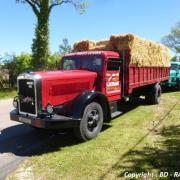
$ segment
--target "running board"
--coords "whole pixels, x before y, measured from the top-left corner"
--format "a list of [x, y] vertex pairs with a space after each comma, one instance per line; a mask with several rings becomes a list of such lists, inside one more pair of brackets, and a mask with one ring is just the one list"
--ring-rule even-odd
[[111, 113], [111, 118], [114, 118], [122, 114], [124, 112], [118, 111], [114, 111], [116, 112]]

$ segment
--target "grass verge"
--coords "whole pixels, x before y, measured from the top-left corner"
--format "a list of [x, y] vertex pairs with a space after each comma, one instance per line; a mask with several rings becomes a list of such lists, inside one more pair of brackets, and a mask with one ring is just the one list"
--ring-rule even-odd
[[[48, 144], [41, 148], [37, 154], [28, 159], [13, 173], [7, 179], [79, 179], [111, 179], [124, 178], [125, 172], [132, 172], [136, 173], [141, 172], [148, 172], [153, 173], [158, 176], [161, 171], [172, 173], [178, 172], [180, 165], [180, 105], [180, 92], [163, 93], [161, 104], [152, 106], [139, 104], [136, 106], [127, 107], [128, 112], [111, 122], [101, 134], [94, 140], [84, 143], [78, 144], [71, 135], [60, 135], [50, 139]], [[151, 179], [157, 179], [155, 176]]]
[[17, 90], [15, 89], [0, 89], [0, 99], [4, 99], [11, 98], [15, 97], [17, 94]]

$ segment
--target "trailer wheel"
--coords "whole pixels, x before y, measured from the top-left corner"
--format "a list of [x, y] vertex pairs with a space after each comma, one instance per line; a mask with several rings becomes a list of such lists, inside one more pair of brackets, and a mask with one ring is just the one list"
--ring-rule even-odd
[[148, 94], [147, 94], [146, 98], [148, 102], [148, 103], [153, 104], [159, 104], [161, 99], [161, 88], [160, 84], [156, 83], [158, 84], [156, 84], [152, 87], [153, 88], [149, 90], [152, 91]]
[[102, 128], [103, 122], [103, 112], [102, 108], [98, 103], [94, 102], [93, 102], [86, 106], [84, 111], [82, 121], [81, 119], [80, 125], [79, 127], [74, 129], [75, 136], [80, 140], [85, 141], [90, 140], [96, 137], [100, 132]]
[[177, 90], [180, 91], [180, 81], [179, 79], [177, 86]]

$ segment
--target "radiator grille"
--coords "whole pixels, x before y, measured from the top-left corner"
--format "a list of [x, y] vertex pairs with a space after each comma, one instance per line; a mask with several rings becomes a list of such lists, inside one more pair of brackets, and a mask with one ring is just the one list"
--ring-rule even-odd
[[36, 113], [36, 100], [35, 89], [35, 85], [34, 80], [24, 79], [19, 79], [18, 83], [19, 89], [19, 95], [20, 99], [19, 100], [19, 107], [20, 113], [30, 114], [35, 115]]

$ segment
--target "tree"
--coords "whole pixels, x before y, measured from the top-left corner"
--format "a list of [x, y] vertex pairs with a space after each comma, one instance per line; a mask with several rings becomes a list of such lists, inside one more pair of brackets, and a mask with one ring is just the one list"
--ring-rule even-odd
[[62, 58], [61, 54], [60, 54], [56, 52], [56, 53], [51, 54], [48, 61], [48, 68], [46, 69], [51, 70], [57, 70], [59, 67], [60, 62]]
[[59, 45], [59, 50], [61, 55], [64, 55], [71, 52], [72, 51], [72, 47], [70, 46], [67, 38], [65, 38], [62, 40], [62, 44]]
[[32, 9], [34, 13], [37, 18], [37, 23], [35, 31], [35, 38], [33, 39], [32, 48], [32, 60], [35, 70], [38, 70], [46, 68], [47, 63], [49, 56], [49, 20], [50, 14], [53, 8], [59, 6], [63, 4], [70, 4], [74, 6], [81, 14], [85, 11], [87, 4], [81, 0], [16, 0], [16, 2], [27, 3]]
[[169, 47], [170, 48], [176, 53], [180, 53], [180, 22], [179, 22], [171, 29], [170, 33], [162, 38], [162, 43]]

